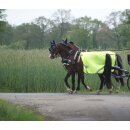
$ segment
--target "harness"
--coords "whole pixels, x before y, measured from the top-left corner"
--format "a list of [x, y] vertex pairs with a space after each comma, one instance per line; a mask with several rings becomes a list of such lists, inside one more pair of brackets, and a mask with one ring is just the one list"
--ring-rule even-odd
[[103, 73], [104, 69], [105, 60], [106, 56], [106, 54], [110, 54], [111, 56], [112, 62], [112, 66], [114, 66], [116, 61], [116, 57], [114, 52], [107, 51], [99, 52], [84, 52], [80, 50], [79, 50], [74, 53], [73, 54], [73, 50], [71, 50], [68, 52], [68, 56], [63, 58], [62, 57], [62, 61], [63, 65], [67, 66], [72, 65], [77, 65], [75, 64], [79, 63], [81, 57], [83, 63], [84, 69], [84, 73], [94, 74], [97, 73]]
[[80, 58], [80, 55], [81, 51], [76, 51], [76, 52], [73, 57], [72, 59], [71, 57], [73, 54], [72, 55], [73, 51], [74, 50], [70, 50], [67, 57], [66, 58], [62, 58], [62, 61], [63, 65], [73, 65], [79, 62]]

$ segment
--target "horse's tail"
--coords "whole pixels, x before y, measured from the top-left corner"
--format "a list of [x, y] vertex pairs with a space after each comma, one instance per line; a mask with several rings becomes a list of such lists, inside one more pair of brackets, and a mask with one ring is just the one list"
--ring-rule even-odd
[[[122, 70], [123, 68], [122, 60], [120, 56], [120, 55], [116, 54], [117, 64]], [[123, 78], [120, 78], [121, 85], [124, 86], [124, 82]], [[118, 75], [122, 75], [124, 73], [122, 71], [118, 70]]]
[[111, 88], [112, 87], [111, 78], [111, 73], [112, 63], [111, 56], [108, 54], [106, 54], [106, 58], [105, 62], [104, 71], [105, 80], [107, 87]]

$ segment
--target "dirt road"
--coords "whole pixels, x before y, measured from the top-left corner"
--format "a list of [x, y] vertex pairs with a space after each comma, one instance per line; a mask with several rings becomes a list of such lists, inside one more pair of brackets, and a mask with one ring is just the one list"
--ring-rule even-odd
[[0, 93], [0, 99], [5, 99], [16, 104], [19, 104], [25, 106], [29, 106], [33, 108], [35, 110], [46, 116], [46, 120], [63, 120], [68, 121], [66, 120], [73, 121], [98, 121], [102, 120], [109, 121], [121, 120], [120, 121], [126, 120], [130, 121], [130, 95], [121, 94], [115, 95], [100, 95], [76, 94], [72, 95], [65, 93]]

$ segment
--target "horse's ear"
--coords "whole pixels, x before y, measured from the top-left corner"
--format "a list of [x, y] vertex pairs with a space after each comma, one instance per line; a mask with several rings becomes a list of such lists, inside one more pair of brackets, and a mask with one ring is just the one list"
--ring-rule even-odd
[[51, 47], [55, 45], [53, 42], [49, 42], [51, 43]]
[[67, 43], [67, 37], [65, 41], [64, 41], [66, 45]]
[[63, 41], [63, 44], [67, 45], [67, 38], [65, 40], [61, 40]]
[[50, 40], [51, 46], [53, 44]]
[[53, 44], [55, 44], [55, 41], [53, 39]]

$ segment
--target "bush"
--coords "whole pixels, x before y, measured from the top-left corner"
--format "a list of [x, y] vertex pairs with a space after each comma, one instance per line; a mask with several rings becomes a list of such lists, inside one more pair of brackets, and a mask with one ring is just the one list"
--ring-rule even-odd
[[26, 41], [18, 41], [16, 42], [15, 42], [9, 45], [9, 48], [14, 49], [25, 49]]

